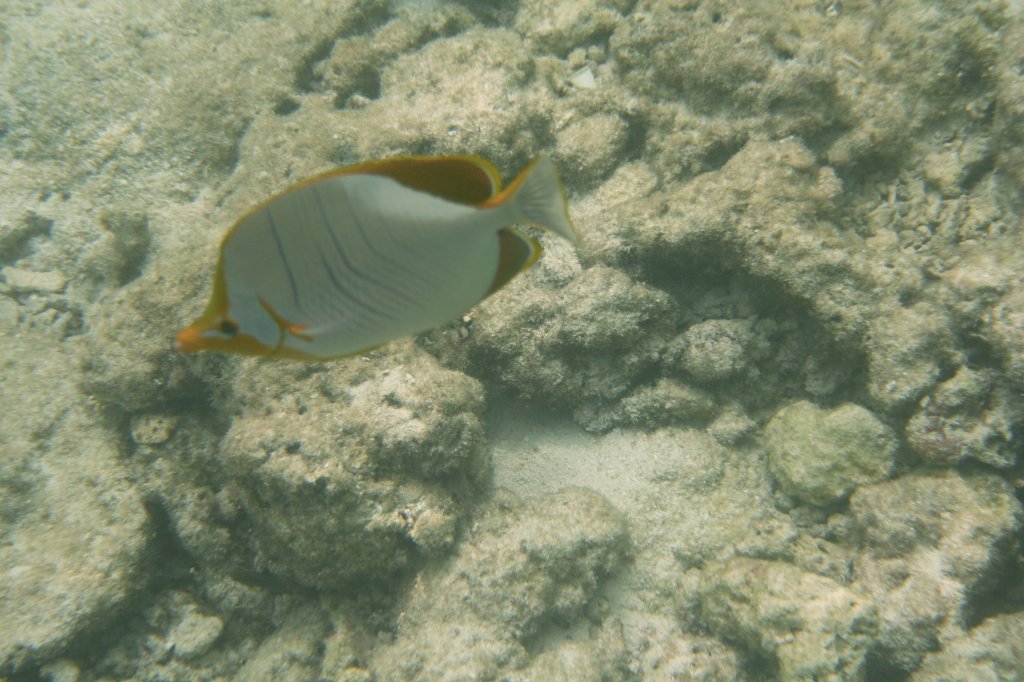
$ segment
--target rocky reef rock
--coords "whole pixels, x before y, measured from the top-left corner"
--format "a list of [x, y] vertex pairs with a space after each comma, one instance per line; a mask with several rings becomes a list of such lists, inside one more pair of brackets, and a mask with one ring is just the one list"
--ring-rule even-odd
[[803, 501], [818, 505], [828, 505], [848, 494], [859, 485], [883, 480], [891, 472], [898, 443], [892, 431], [864, 408], [853, 404], [845, 404], [830, 410], [824, 410], [804, 401], [789, 405], [778, 411], [765, 427], [765, 441], [770, 469], [784, 491]]
[[164, 445], [140, 447], [148, 487], [156, 493], [187, 549], [205, 564], [231, 574], [267, 573], [285, 581], [331, 590], [353, 580], [395, 575], [418, 557], [436, 554], [450, 548], [467, 501], [481, 489], [488, 467], [480, 415], [483, 405], [480, 385], [462, 374], [441, 368], [430, 357], [411, 349], [407, 355], [384, 355], [373, 365], [351, 364], [347, 369], [283, 364], [271, 368], [249, 362], [233, 379], [233, 388], [222, 386], [225, 410], [234, 414], [222, 439], [193, 419]]
[[745, 645], [774, 661], [778, 668], [778, 678], [786, 680], [865, 680], [867, 661], [878, 627], [877, 607], [871, 600], [832, 580], [785, 563], [750, 559], [735, 559], [711, 566], [705, 570], [699, 599], [704, 617], [717, 634], [726, 639], [742, 641]]
[[5, 415], [0, 420], [0, 568], [0, 602], [4, 615], [0, 620], [0, 676], [44, 662], [63, 654], [75, 639], [89, 637], [108, 625], [145, 586], [151, 526], [140, 494], [122, 460], [117, 443], [76, 386], [77, 374], [63, 350], [45, 337], [27, 334], [14, 337], [0, 335], [0, 351], [4, 375], [0, 385], [0, 401]]
[[1019, 530], [1024, 520], [1024, 509], [1010, 487], [998, 477], [984, 473], [965, 475], [950, 471], [913, 474], [860, 488], [850, 497], [850, 510], [865, 550], [855, 564], [857, 587], [879, 606], [879, 652], [897, 669], [912, 670], [936, 643], [964, 637], [964, 630], [977, 618], [976, 610], [997, 586], [1004, 571], [1014, 562], [1020, 541]]
[[629, 536], [623, 517], [600, 495], [584, 489], [571, 489], [525, 502], [500, 491], [478, 517], [473, 530], [449, 562], [419, 579], [407, 603], [395, 642], [375, 655], [377, 675], [397, 680], [445, 677], [460, 678], [495, 676], [502, 669], [514, 669], [526, 664], [526, 648], [548, 624], [570, 623], [580, 618], [604, 579], [621, 568], [629, 553]]

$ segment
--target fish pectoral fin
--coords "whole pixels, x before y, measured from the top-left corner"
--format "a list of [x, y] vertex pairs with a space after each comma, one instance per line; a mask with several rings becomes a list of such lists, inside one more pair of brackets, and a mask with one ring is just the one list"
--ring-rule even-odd
[[310, 343], [314, 342], [313, 335], [309, 333], [310, 326], [303, 324], [294, 324], [294, 323], [287, 326], [286, 331], [297, 338]]
[[260, 305], [274, 321], [278, 326], [280, 333], [279, 341], [275, 350], [280, 349], [284, 344], [285, 337], [289, 334], [297, 338], [310, 343], [313, 341], [313, 337], [309, 332], [309, 325], [291, 322], [287, 320], [282, 316], [264, 299], [261, 296], [258, 300]]

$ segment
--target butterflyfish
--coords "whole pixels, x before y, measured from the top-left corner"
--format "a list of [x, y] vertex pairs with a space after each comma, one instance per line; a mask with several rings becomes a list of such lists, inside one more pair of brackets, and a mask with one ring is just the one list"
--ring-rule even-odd
[[477, 156], [402, 157], [345, 167], [299, 182], [250, 210], [228, 232], [221, 245], [211, 297], [204, 313], [176, 336], [176, 349], [185, 352], [208, 350], [290, 359], [323, 360], [357, 354], [398, 338], [423, 332], [458, 318], [540, 258], [541, 244], [516, 226], [532, 224], [578, 244], [578, 236], [569, 216], [567, 200], [554, 164], [544, 156], [534, 160], [504, 189], [495, 165]]

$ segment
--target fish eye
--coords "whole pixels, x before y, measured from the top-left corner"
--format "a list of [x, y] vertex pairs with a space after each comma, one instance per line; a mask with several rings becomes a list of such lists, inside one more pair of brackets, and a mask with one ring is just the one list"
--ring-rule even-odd
[[235, 335], [239, 331], [239, 327], [238, 323], [230, 319], [226, 318], [220, 322], [219, 331], [223, 334], [230, 337]]

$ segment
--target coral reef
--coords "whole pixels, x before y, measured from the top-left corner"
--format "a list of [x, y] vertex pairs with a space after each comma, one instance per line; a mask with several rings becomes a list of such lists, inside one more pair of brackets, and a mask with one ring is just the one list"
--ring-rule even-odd
[[[399, 0], [99, 2], [0, 4], [0, 93], [0, 507], [0, 677], [64, 680], [318, 679], [368, 682], [386, 679], [1007, 679], [1017, 673], [1024, 583], [1021, 438], [1024, 434], [1024, 152], [1024, 12], [1016, 1], [836, 3], [696, 0], [524, 0], [518, 3]], [[172, 335], [203, 306], [222, 235], [243, 212], [284, 186], [332, 167], [390, 155], [485, 155], [507, 174], [541, 153], [557, 162], [582, 245], [536, 234], [545, 254], [528, 272], [448, 326], [338, 362], [306, 364], [173, 352]]]

